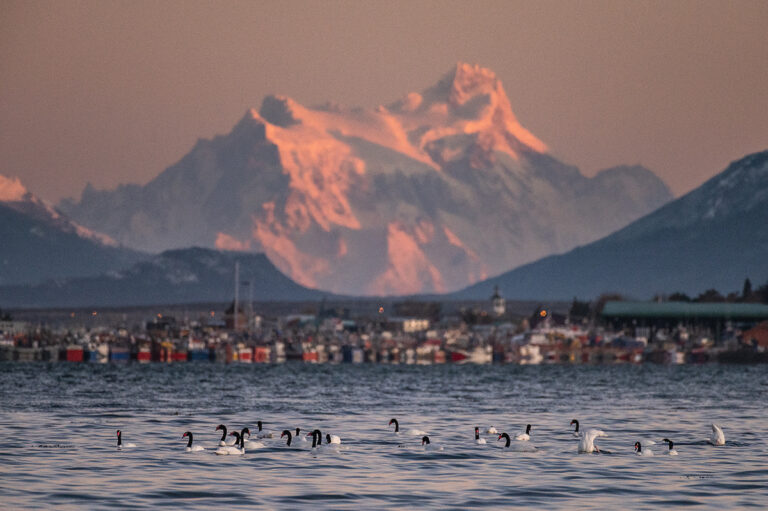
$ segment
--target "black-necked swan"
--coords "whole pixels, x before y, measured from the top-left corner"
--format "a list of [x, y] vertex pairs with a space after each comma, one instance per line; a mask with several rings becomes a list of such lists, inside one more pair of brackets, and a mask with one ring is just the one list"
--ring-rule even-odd
[[322, 445], [322, 436], [320, 431], [316, 429], [311, 433], [307, 435], [312, 437], [312, 448], [313, 452], [317, 452], [318, 450], [322, 449], [327, 446]]
[[215, 431], [222, 430], [222, 436], [218, 444], [220, 446], [232, 446], [236, 443], [234, 439], [227, 439], [227, 426], [221, 424], [216, 427]]
[[[424, 436], [428, 434], [425, 431], [417, 429], [410, 429], [405, 432], [407, 435], [418, 436]], [[399, 423], [397, 419], [393, 418], [389, 421], [389, 425], [395, 424], [395, 433], [398, 434], [400, 433], [399, 428]]]
[[602, 430], [592, 429], [584, 431], [580, 439], [578, 447], [578, 453], [591, 453], [595, 452], [600, 453], [600, 449], [594, 443], [595, 439], [599, 437], [605, 437], [607, 436]]
[[665, 438], [661, 441], [668, 444], [669, 448], [668, 449], [667, 454], [671, 456], [677, 456], [678, 452], [673, 448], [673, 442], [667, 438]]
[[124, 448], [134, 448], [137, 446], [133, 443], [127, 443], [123, 444], [122, 441], [122, 434], [121, 430], [117, 430], [117, 448], [118, 450], [122, 450]]
[[475, 437], [475, 443], [479, 445], [481, 445], [486, 444], [486, 440], [480, 437], [479, 431], [479, 427], [475, 427], [474, 431]]
[[490, 426], [486, 431], [485, 433], [488, 434], [498, 434], [498, 430], [493, 426]]
[[274, 433], [272, 431], [263, 429], [263, 425], [261, 420], [260, 419], [257, 423], [258, 430], [256, 434], [256, 438], [272, 438], [274, 437]]
[[581, 433], [579, 431], [579, 421], [575, 419], [573, 419], [570, 424], [570, 425], [574, 425], [575, 423], [575, 428], [573, 432], [572, 433], [574, 437], [579, 438], [581, 437]]
[[525, 432], [519, 434], [515, 436], [515, 440], [520, 441], [529, 441], [530, 439], [531, 424], [527, 424]]
[[506, 440], [502, 448], [509, 449], [513, 451], [527, 453], [533, 453], [538, 451], [538, 447], [534, 446], [527, 442], [516, 442], [513, 444], [510, 437], [508, 433], [504, 432], [504, 433], [499, 434], [497, 441]]
[[192, 432], [188, 431], [183, 434], [182, 438], [188, 437], [188, 443], [186, 447], [186, 452], [194, 452], [203, 451], [206, 449], [199, 445], [193, 445], [193, 436]]
[[235, 436], [235, 445], [231, 445], [221, 446], [215, 451], [215, 454], [220, 455], [230, 455], [245, 454], [245, 450], [243, 440], [243, 436], [235, 431], [230, 433], [230, 436]]
[[305, 436], [301, 436], [300, 433], [301, 429], [298, 427], [296, 427], [295, 430], [295, 437], [297, 441], [305, 442], [307, 441]]
[[723, 430], [717, 425], [713, 423], [711, 425], [712, 429], [712, 433], [710, 438], [707, 442], [715, 446], [721, 446], [725, 445], [725, 438]]
[[638, 456], [644, 456], [646, 457], [653, 456], [653, 452], [649, 449], [643, 450], [642, 448], [641, 441], [640, 443], [639, 441], [634, 444], [634, 448], [635, 452]]
[[429, 436], [423, 436], [422, 439], [422, 445], [425, 451], [442, 451], [443, 447], [436, 444], [432, 444], [430, 441]]
[[326, 434], [326, 440], [327, 444], [341, 444], [341, 440], [339, 436], [336, 435]]
[[293, 436], [290, 430], [283, 430], [280, 438], [286, 437], [287, 436], [286, 446], [290, 447], [291, 445]]

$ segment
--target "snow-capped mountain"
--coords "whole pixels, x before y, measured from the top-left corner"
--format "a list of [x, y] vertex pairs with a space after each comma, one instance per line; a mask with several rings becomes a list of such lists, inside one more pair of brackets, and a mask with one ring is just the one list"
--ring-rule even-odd
[[92, 231], [70, 220], [51, 206], [28, 191], [18, 179], [0, 175], [0, 284], [17, 284], [38, 282], [47, 279], [89, 275], [121, 267], [139, 260], [142, 256], [136, 252], [119, 247], [110, 237]]
[[0, 307], [48, 307], [127, 306], [219, 302], [229, 302], [233, 296], [235, 261], [239, 262], [241, 283], [252, 282], [253, 288], [243, 287], [243, 297], [248, 299], [273, 301], [318, 300], [327, 294], [300, 286], [280, 273], [264, 255], [218, 251], [198, 248], [167, 251], [119, 271], [112, 271], [95, 276], [50, 281], [35, 285], [0, 287]]
[[745, 278], [758, 285], [768, 282], [768, 150], [750, 155], [732, 163], [722, 172], [691, 192], [605, 238], [561, 255], [551, 256], [474, 285], [453, 295], [457, 298], [480, 298], [489, 296], [494, 286], [498, 285], [504, 295], [511, 298], [593, 298], [604, 292], [616, 292], [643, 299], [679, 291], [693, 296], [712, 287], [724, 293], [740, 290]]
[[641, 167], [620, 167], [602, 171], [592, 179], [550, 155], [545, 144], [518, 123], [499, 79], [487, 69], [460, 63], [434, 86], [377, 109], [347, 108], [335, 105], [308, 108], [287, 97], [267, 96], [259, 111], [249, 110], [229, 134], [198, 142], [188, 154], [145, 186], [125, 185], [108, 192], [86, 187], [79, 202], [65, 201], [60, 207], [75, 220], [134, 248], [153, 251], [197, 245], [232, 250], [264, 251], [279, 269], [303, 285], [349, 294], [395, 294], [451, 291], [526, 262], [597, 239], [666, 203], [671, 197], [668, 188], [653, 173]]

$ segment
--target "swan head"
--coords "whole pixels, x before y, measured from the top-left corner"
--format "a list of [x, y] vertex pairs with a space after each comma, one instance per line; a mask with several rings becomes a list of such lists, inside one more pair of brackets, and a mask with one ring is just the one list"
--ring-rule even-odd
[[189, 437], [187, 436], [191, 437], [192, 435], [192, 433], [188, 431], [186, 432], [182, 435], [182, 438]]
[[326, 434], [326, 439], [327, 443], [331, 444], [331, 438], [330, 434]]
[[250, 429], [246, 427], [241, 430], [241, 436], [245, 437], [243, 436], [246, 434], [250, 437], [251, 435], [249, 430]]
[[430, 440], [428, 436], [423, 436], [422, 439], [422, 445], [428, 445], [430, 444]]
[[117, 430], [116, 434], [118, 438], [119, 437], [121, 436], [121, 430]]
[[215, 428], [215, 432], [216, 431], [222, 430], [226, 432], [226, 426], [222, 424], [220, 424]]
[[635, 442], [634, 447], [635, 452], [639, 452], [638, 453], [642, 452], [641, 442]]
[[673, 448], [673, 442], [667, 438], [665, 438], [661, 441], [664, 443], [668, 443], [669, 445], [669, 450], [672, 450]]
[[531, 428], [532, 427], [531, 424], [527, 424], [525, 433], [528, 434], [530, 434]]
[[300, 431], [301, 431], [299, 427], [296, 427], [295, 430], [295, 436], [299, 437]]
[[573, 420], [570, 423], [570, 425], [575, 425], [575, 431], [578, 431], [579, 429], [579, 421], [575, 419], [571, 419]]

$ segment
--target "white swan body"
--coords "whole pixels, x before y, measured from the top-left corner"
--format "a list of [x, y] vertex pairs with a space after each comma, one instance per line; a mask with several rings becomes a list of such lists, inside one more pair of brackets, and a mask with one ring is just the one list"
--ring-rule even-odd
[[261, 439], [266, 438], [274, 438], [274, 434], [273, 432], [269, 430], [263, 429], [263, 425], [262, 421], [258, 420], [257, 423], [258, 430], [254, 436]]
[[246, 446], [250, 449], [264, 448], [267, 446], [262, 442], [257, 440], [253, 440], [247, 439], [244, 442], [245, 446]]
[[497, 429], [493, 426], [491, 426], [484, 432], [487, 434], [498, 434], [498, 433]]
[[530, 436], [529, 434], [531, 429], [531, 425], [529, 424], [528, 424], [525, 431], [516, 435], [515, 438], [516, 441], [528, 441], [530, 440]]
[[602, 430], [592, 429], [584, 431], [581, 437], [578, 447], [578, 453], [587, 453], [600, 452], [598, 446], [597, 448], [594, 444], [595, 439], [599, 437], [605, 437], [607, 436]]
[[725, 436], [723, 431], [717, 424], [712, 424], [712, 433], [710, 439], [708, 440], [712, 445], [717, 446], [721, 446], [725, 445]]
[[231, 446], [224, 446], [218, 448], [215, 452], [216, 455], [231, 455], [244, 454], [244, 448], [242, 451], [239, 447]]

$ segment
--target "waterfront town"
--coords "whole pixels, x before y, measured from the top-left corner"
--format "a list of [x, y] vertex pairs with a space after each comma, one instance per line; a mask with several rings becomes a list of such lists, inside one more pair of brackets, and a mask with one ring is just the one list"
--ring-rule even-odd
[[119, 310], [87, 310], [17, 311], [0, 313], [0, 361], [89, 362], [166, 362], [279, 363], [287, 361], [314, 363], [353, 363], [430, 364], [453, 363], [573, 364], [746, 362], [768, 362], [768, 305], [757, 303], [666, 301], [638, 302], [604, 298], [596, 302], [507, 302], [496, 290], [486, 302], [447, 303], [414, 301], [361, 300], [346, 302], [210, 304]]

